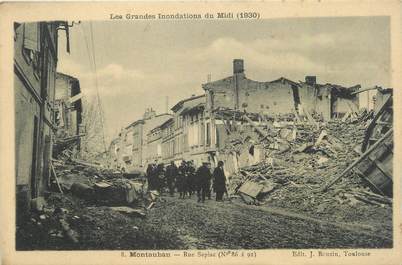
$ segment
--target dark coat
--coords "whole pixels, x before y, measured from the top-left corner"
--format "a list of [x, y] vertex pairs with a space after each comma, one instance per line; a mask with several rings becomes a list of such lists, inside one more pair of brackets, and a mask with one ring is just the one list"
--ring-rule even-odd
[[176, 182], [176, 185], [178, 192], [185, 192], [187, 189], [187, 180], [186, 167], [182, 165], [178, 168], [178, 174]]
[[196, 190], [196, 183], [195, 168], [191, 166], [187, 166], [187, 175], [188, 175], [187, 179], [187, 183], [189, 191], [193, 191]]
[[152, 165], [149, 165], [147, 169], [148, 189], [149, 188], [151, 190], [158, 188], [157, 187], [156, 170], [156, 167]]
[[212, 177], [212, 175], [210, 171], [207, 167], [203, 165], [197, 171], [196, 177], [197, 179], [198, 188], [208, 188], [210, 185]]
[[216, 192], [225, 192], [226, 190], [226, 179], [223, 168], [218, 167], [214, 169], [213, 176], [214, 180], [213, 187], [215, 191]]
[[174, 183], [176, 178], [178, 174], [178, 170], [176, 166], [177, 165], [168, 165], [166, 169], [166, 179], [168, 184], [170, 184]]

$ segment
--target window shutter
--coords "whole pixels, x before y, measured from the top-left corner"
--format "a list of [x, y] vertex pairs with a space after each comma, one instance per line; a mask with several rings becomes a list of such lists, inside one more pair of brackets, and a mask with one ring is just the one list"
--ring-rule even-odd
[[24, 48], [38, 52], [40, 51], [40, 44], [39, 39], [40, 41], [39, 34], [39, 23], [25, 23], [24, 26], [24, 43], [23, 41]]

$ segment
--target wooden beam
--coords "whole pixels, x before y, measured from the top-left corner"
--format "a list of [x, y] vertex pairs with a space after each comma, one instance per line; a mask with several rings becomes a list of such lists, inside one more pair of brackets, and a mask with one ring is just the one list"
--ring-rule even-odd
[[383, 135], [384, 136], [373, 145], [364, 153], [357, 159], [344, 170], [344, 171], [334, 178], [320, 190], [325, 191], [327, 190], [333, 185], [341, 178], [345, 175], [359, 163], [364, 159], [368, 157], [373, 150], [383, 142], [386, 138], [392, 134], [393, 130], [392, 127], [387, 133]]
[[62, 193], [63, 195], [63, 191], [60, 185], [59, 180], [55, 171], [54, 166], [53, 168], [53, 164], [54, 163], [50, 162], [50, 166], [56, 181], [58, 187], [61, 194]]

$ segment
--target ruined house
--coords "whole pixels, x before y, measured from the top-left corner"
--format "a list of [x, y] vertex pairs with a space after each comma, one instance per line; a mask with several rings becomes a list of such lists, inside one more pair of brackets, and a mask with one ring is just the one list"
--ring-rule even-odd
[[108, 166], [111, 168], [116, 169], [118, 166], [119, 157], [120, 145], [120, 137], [113, 139], [110, 144], [108, 150]]
[[15, 156], [17, 212], [20, 214], [26, 212], [30, 208], [29, 200], [43, 195], [49, 184], [50, 172], [50, 162], [52, 151], [53, 135], [56, 129], [54, 118], [55, 83], [58, 48], [58, 30], [65, 30], [68, 34], [68, 26], [66, 22], [33, 22], [31, 23], [14, 23], [14, 81], [15, 115]]
[[299, 91], [300, 104], [302, 104], [302, 107], [311, 113], [315, 113], [321, 116], [325, 121], [335, 117], [342, 117], [349, 112], [356, 112], [359, 108], [359, 96], [354, 93], [360, 89], [360, 85], [356, 85], [351, 87], [345, 87], [340, 85], [327, 83], [328, 84], [317, 84], [315, 76], [306, 76], [305, 82], [300, 82]]
[[276, 114], [287, 113], [292, 113], [296, 106], [297, 100], [298, 84], [290, 80], [283, 77], [273, 81], [265, 82], [255, 81], [246, 77], [244, 69], [244, 61], [236, 58], [233, 62], [233, 75], [222, 79], [204, 84], [202, 86], [206, 93], [207, 97], [207, 109], [212, 110], [217, 108], [239, 110], [254, 113]]
[[241, 59], [234, 59], [233, 64], [233, 75], [222, 79], [204, 84], [202, 86], [207, 96], [207, 104], [206, 108], [208, 112], [218, 109], [228, 109], [237, 110], [250, 113], [257, 113], [269, 116], [292, 113], [296, 111], [303, 115], [302, 108], [312, 113], [320, 114], [324, 120], [328, 120], [335, 116], [339, 117], [350, 111], [354, 111], [358, 109], [358, 96], [352, 92], [359, 90], [360, 86], [346, 87], [334, 84], [316, 84], [316, 76], [307, 76], [305, 82], [297, 83], [286, 78], [282, 77], [275, 80], [262, 82], [252, 80], [246, 77], [244, 67], [244, 61]]
[[80, 149], [80, 137], [84, 132], [81, 126], [82, 122], [82, 100], [81, 102], [82, 95], [79, 81], [77, 78], [61, 73], [56, 73], [56, 80], [55, 103], [55, 123], [57, 128], [56, 135], [55, 152], [60, 152], [66, 148], [71, 148], [71, 149], [75, 155]]

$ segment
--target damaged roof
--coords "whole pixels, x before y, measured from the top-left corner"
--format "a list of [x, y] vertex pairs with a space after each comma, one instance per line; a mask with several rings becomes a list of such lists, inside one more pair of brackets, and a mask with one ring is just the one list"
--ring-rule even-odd
[[182, 100], [177, 103], [170, 109], [175, 112], [176, 112], [181, 108], [183, 108], [183, 110], [189, 106], [193, 106], [201, 102], [205, 101], [204, 98], [205, 98], [205, 94], [204, 94], [197, 96], [193, 96], [189, 98]]
[[[244, 79], [254, 82], [263, 84], [282, 83], [287, 83], [291, 85], [298, 86], [300, 86], [300, 84], [293, 81], [285, 77], [281, 77], [277, 79], [269, 81], [258, 81], [250, 79], [251, 78], [244, 77]], [[232, 82], [233, 78], [233, 76], [230, 76], [225, 78], [202, 84], [202, 88], [205, 90], [209, 89], [214, 86], [218, 83], [227, 82]]]
[[340, 85], [328, 83], [326, 84], [317, 84], [316, 87], [321, 88], [327, 88], [331, 89], [331, 93], [335, 95], [336, 96], [343, 98], [355, 98], [356, 96], [355, 92], [359, 90], [361, 87], [361, 85], [357, 85], [350, 87], [345, 87]]

